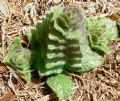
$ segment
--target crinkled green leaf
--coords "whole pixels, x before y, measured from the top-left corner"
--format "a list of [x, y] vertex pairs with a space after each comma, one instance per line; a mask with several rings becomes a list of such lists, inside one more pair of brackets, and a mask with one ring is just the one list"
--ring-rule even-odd
[[[73, 34], [68, 30], [72, 30], [75, 28], [69, 26], [72, 25], [74, 26], [73, 21], [70, 25], [71, 18], [69, 18], [69, 14], [65, 15], [66, 14], [62, 14], [62, 10], [61, 11], [59, 7], [53, 10], [45, 16], [44, 16], [42, 20], [38, 22], [35, 28], [31, 30], [28, 34], [29, 39], [31, 46], [32, 55], [31, 56], [31, 68], [36, 69], [37, 69], [40, 75], [44, 76], [49, 75], [55, 73], [61, 73], [63, 70], [64, 66], [69, 59], [69, 56], [76, 57], [77, 55], [79, 59], [78, 61], [80, 62], [81, 53], [80, 52], [79, 41], [79, 37], [80, 37], [79, 33], [73, 33]], [[66, 24], [65, 26], [60, 24], [60, 22], [63, 18], [63, 22]], [[77, 47], [75, 47], [75, 49], [73, 45], [77, 45]], [[61, 31], [62, 29], [64, 31]], [[62, 7], [60, 8], [63, 9]], [[65, 28], [66, 26], [66, 30]], [[59, 30], [60, 28], [61, 30]], [[73, 50], [75, 51], [72, 51]]]
[[3, 62], [4, 63], [7, 65], [11, 66], [12, 67], [18, 71], [25, 76], [23, 78], [28, 81], [32, 80], [31, 79], [30, 66], [30, 62], [29, 64], [30, 60], [30, 57], [31, 53], [29, 49], [23, 48], [21, 44], [20, 39], [19, 37], [16, 37], [13, 42], [8, 48], [8, 54], [4, 57]]
[[[68, 45], [68, 46], [66, 54], [67, 54], [66, 57], [66, 63], [64, 67], [65, 70], [69, 70], [77, 72], [84, 72], [89, 71], [89, 70], [98, 66], [104, 63], [104, 59], [96, 53], [92, 51], [90, 47], [89, 48], [89, 43], [87, 37], [87, 32], [86, 34], [85, 29], [84, 24], [85, 26], [84, 20], [84, 16], [83, 18], [80, 10], [79, 7], [77, 8], [73, 6], [70, 8], [68, 7], [66, 11], [64, 11], [61, 15], [62, 18], [60, 20], [60, 16], [59, 19], [60, 21], [56, 23], [55, 24], [55, 28], [65, 35], [66, 40], [70, 40], [66, 43], [69, 43], [71, 39], [71, 43], [66, 45]], [[63, 19], [65, 23], [66, 22], [66, 28], [68, 25], [68, 28], [64, 29], [65, 28], [64, 26], [60, 26], [59, 22], [62, 22]], [[76, 43], [72, 43], [72, 41], [76, 41]], [[68, 19], [69, 18], [69, 20], [66, 21], [66, 18]], [[71, 49], [68, 48], [71, 47]], [[71, 15], [69, 15], [70, 13]], [[66, 15], [67, 17], [65, 17]], [[78, 18], [79, 17], [81, 18]], [[69, 17], [70, 16], [70, 18]]]
[[50, 42], [49, 41], [48, 35], [51, 33], [50, 30], [50, 26], [52, 26], [54, 24], [52, 20], [53, 14], [54, 13], [50, 13], [49, 15], [48, 13], [46, 17], [41, 20], [43, 21], [39, 21], [34, 29], [31, 29], [30, 34], [28, 33], [29, 38], [30, 40], [29, 39], [31, 46], [31, 57], [30, 61], [31, 65], [31, 69], [37, 69], [39, 74], [43, 76], [45, 76], [55, 73], [55, 74], [60, 73], [64, 70], [63, 69], [62, 62], [65, 62], [63, 61], [58, 61], [61, 59], [48, 59], [48, 57], [55, 57], [55, 52], [50, 54], [49, 50], [49, 46], [48, 46]]
[[63, 74], [57, 74], [59, 75], [49, 77], [47, 80], [47, 82], [48, 86], [52, 89], [60, 100], [64, 100], [68, 99], [68, 98], [72, 92], [73, 86], [73, 84], [71, 80], [70, 81], [70, 77]]
[[[32, 51], [30, 63], [31, 63], [31, 68], [33, 69], [37, 69], [39, 74], [43, 76], [60, 73], [64, 70], [72, 70], [78, 72], [82, 72], [87, 71], [103, 63], [103, 58], [96, 53], [92, 52], [92, 51], [89, 47], [88, 39], [87, 38], [87, 34], [85, 30], [85, 20], [83, 16], [80, 8], [75, 6], [68, 6], [63, 9], [63, 7], [58, 7], [53, 9], [49, 12], [47, 12], [46, 16], [44, 16], [42, 20], [38, 22], [35, 28], [31, 29], [30, 33], [28, 33], [28, 37], [31, 45], [31, 53]], [[87, 61], [89, 58], [90, 62]], [[96, 58], [96, 63], [95, 61]]]
[[103, 51], [105, 53], [110, 53], [110, 51], [107, 45], [108, 42], [117, 38], [118, 36], [118, 32], [116, 22], [112, 20], [105, 17], [97, 16], [98, 17], [94, 17], [88, 18], [86, 20], [86, 28], [89, 34], [89, 40], [91, 48], [97, 50]]
[[94, 68], [99, 66], [100, 65], [104, 63], [104, 59], [99, 55], [97, 53], [93, 52], [92, 51], [88, 45], [87, 44], [85, 45], [80, 45], [81, 51], [81, 52], [83, 56], [81, 59], [81, 63], [79, 64], [75, 64], [72, 66], [70, 67], [72, 68], [66, 68], [69, 70], [77, 72], [85, 72], [90, 70]]

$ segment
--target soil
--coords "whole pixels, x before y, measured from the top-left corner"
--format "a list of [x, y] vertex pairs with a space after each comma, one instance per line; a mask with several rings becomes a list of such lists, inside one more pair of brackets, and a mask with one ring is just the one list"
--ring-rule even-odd
[[[120, 11], [120, 0], [0, 0], [0, 101], [58, 101], [57, 97], [56, 96], [49, 88], [45, 83], [45, 77], [40, 77], [36, 75], [33, 76], [33, 79], [31, 83], [27, 83], [23, 80], [21, 79], [21, 75], [16, 71], [12, 68], [3, 64], [2, 62], [3, 58], [7, 52], [7, 48], [9, 44], [14, 40], [12, 39], [16, 36], [20, 36], [23, 40], [24, 45], [26, 42], [24, 41], [25, 37], [24, 36], [27, 29], [27, 28], [35, 25], [37, 21], [41, 19], [41, 17], [45, 12], [45, 11], [50, 9], [50, 7], [61, 5], [78, 4], [83, 10], [86, 17], [97, 16], [102, 15], [100, 16], [105, 16], [109, 17], [109, 18], [117, 21], [119, 33], [120, 33], [120, 16], [115, 14], [117, 13], [116, 12]], [[112, 41], [108, 43], [108, 45], [111, 51], [111, 55], [103, 54], [101, 55], [105, 58], [105, 62], [102, 66], [97, 67], [90, 71], [85, 73], [68, 73], [71, 77], [73, 81], [74, 85], [74, 89], [71, 95], [68, 100], [69, 101], [120, 101], [120, 38], [117, 39]]]

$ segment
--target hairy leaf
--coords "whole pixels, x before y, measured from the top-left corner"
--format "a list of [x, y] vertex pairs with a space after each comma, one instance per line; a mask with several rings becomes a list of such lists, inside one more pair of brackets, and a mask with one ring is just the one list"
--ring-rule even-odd
[[[28, 36], [30, 40], [29, 39], [31, 46], [31, 57], [30, 61], [31, 65], [31, 69], [37, 69], [39, 74], [43, 76], [45, 76], [55, 73], [55, 74], [57, 73], [61, 73], [63, 69], [62, 63], [63, 65], [64, 61], [60, 61], [59, 57], [58, 56], [62, 54], [60, 54], [56, 55], [55, 52], [51, 53], [50, 51], [49, 53], [49, 48], [52, 48], [50, 47], [49, 47], [49, 43], [51, 43], [49, 39], [49, 34], [51, 33], [50, 29], [51, 28], [49, 27], [53, 25], [52, 16], [53, 18], [53, 13], [49, 13], [51, 14], [47, 14], [46, 18], [44, 18], [43, 17], [42, 22], [38, 22], [35, 28], [33, 30], [32, 28], [29, 34], [28, 32]], [[54, 41], [53, 42], [54, 44]]]
[[73, 84], [71, 80], [70, 81], [70, 77], [63, 74], [57, 74], [59, 75], [49, 77], [47, 80], [47, 83], [49, 87], [53, 90], [60, 100], [64, 100], [68, 99], [68, 98], [72, 92], [73, 86]]
[[110, 51], [107, 45], [108, 42], [117, 38], [118, 36], [118, 32], [116, 22], [109, 19], [105, 17], [97, 16], [98, 17], [87, 18], [86, 21], [86, 28], [89, 34], [89, 40], [91, 48], [97, 50], [103, 51], [105, 53], [110, 53]]
[[81, 51], [81, 52], [83, 56], [81, 59], [81, 63], [72, 65], [73, 66], [66, 68], [69, 70], [77, 72], [85, 72], [90, 70], [104, 63], [104, 59], [96, 53], [94, 51], [93, 53], [88, 44], [83, 44], [85, 45], [80, 45]]
[[[104, 63], [104, 59], [96, 53], [91, 50], [89, 46], [89, 43], [87, 38], [87, 34], [84, 27], [85, 23], [84, 18], [78, 6], [76, 9], [76, 6], [69, 6], [64, 9], [64, 11], [59, 18], [60, 21], [55, 23], [55, 28], [59, 31], [65, 36], [65, 40], [69, 40], [65, 42], [68, 44], [66, 44], [67, 48], [65, 49], [67, 49], [65, 54], [66, 58], [66, 64], [64, 65], [64, 69], [67, 70], [69, 70], [77, 72], [84, 72], [89, 71], [89, 70], [98, 66]], [[59, 22], [63, 22], [62, 21], [66, 22], [66, 27], [62, 26], [60, 26]], [[67, 22], [66, 20], [67, 17]], [[69, 17], [70, 15], [70, 19]], [[68, 25], [68, 29], [67, 27]]]
[[9, 47], [8, 49], [8, 53], [4, 58], [3, 62], [8, 65], [12, 67], [24, 75], [24, 77], [23, 78], [28, 81], [32, 80], [31, 79], [30, 66], [30, 62], [29, 64], [30, 60], [30, 57], [31, 53], [29, 49], [23, 48], [20, 41], [20, 38], [16, 37], [13, 42]]

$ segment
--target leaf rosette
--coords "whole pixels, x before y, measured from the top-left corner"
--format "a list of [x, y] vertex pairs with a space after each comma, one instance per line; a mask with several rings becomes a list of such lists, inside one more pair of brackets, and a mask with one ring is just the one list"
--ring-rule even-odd
[[31, 54], [30, 50], [22, 47], [20, 40], [18, 37], [16, 37], [11, 45], [9, 46], [8, 53], [4, 58], [3, 62], [8, 65], [12, 67], [22, 74], [23, 74], [23, 78], [28, 81], [32, 80], [31, 79], [30, 66], [30, 60]]
[[115, 40], [118, 36], [118, 31], [116, 21], [114, 21], [108, 18], [100, 16], [96, 16], [96, 17], [87, 18], [86, 21], [86, 29], [89, 34], [89, 43], [91, 48], [97, 51], [101, 51], [105, 53], [109, 53], [108, 54], [110, 53], [109, 47], [108, 49], [107, 43], [112, 40]]

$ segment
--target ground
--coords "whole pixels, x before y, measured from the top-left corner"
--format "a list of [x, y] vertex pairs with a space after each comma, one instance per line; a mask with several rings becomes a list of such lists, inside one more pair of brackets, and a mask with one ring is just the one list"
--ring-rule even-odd
[[[8, 45], [10, 44], [15, 36], [19, 36], [23, 39], [23, 43], [26, 44], [24, 35], [28, 27], [33, 26], [35, 25], [37, 21], [41, 19], [41, 15], [43, 15], [47, 9], [48, 11], [50, 7], [58, 5], [67, 5], [76, 3], [83, 8], [84, 13], [86, 17], [99, 15], [106, 16], [112, 19], [117, 21], [119, 32], [120, 34], [120, 16], [116, 15], [116, 12], [120, 10], [120, 0], [0, 0], [0, 101], [50, 101], [48, 100], [54, 101], [58, 101], [58, 100], [54, 94], [47, 86], [44, 82], [46, 78], [42, 77], [34, 76], [32, 82], [27, 84], [20, 78], [20, 74], [16, 71], [10, 67], [6, 66], [2, 63], [3, 58], [6, 54]], [[68, 73], [71, 77], [74, 83], [74, 89], [68, 101], [120, 101], [120, 38], [117, 39], [112, 41], [108, 43], [108, 45], [111, 51], [111, 54], [109, 55], [104, 54], [102, 55], [105, 59], [105, 63], [101, 66], [97, 67], [90, 71], [85, 73]]]

